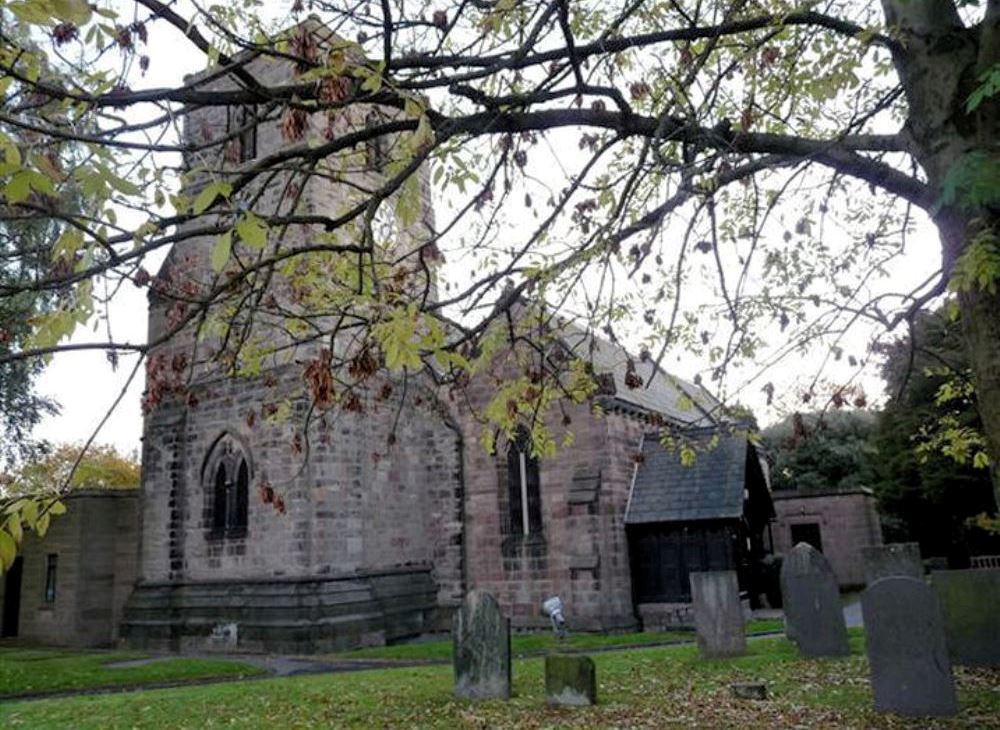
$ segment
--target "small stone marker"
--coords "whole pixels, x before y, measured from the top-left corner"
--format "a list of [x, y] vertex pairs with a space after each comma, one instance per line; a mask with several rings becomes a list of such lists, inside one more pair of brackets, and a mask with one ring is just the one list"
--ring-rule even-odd
[[862, 595], [862, 609], [866, 633], [866, 648], [871, 669], [871, 678], [876, 710], [904, 715], [953, 715], [959, 711], [940, 610], [933, 591], [923, 580], [898, 576], [879, 579], [869, 586]]
[[468, 593], [463, 604], [455, 615], [453, 633], [453, 658], [456, 696], [467, 699], [509, 699], [511, 692], [511, 653], [509, 619], [504, 617], [495, 598], [487, 591], [473, 590]]
[[220, 648], [226, 650], [234, 650], [238, 645], [238, 625], [235, 623], [216, 624], [209, 635], [208, 642], [210, 648]]
[[594, 662], [590, 657], [577, 655], [547, 655], [545, 659], [545, 685], [547, 702], [552, 705], [575, 706], [588, 706], [596, 704], [597, 697], [596, 671]]
[[895, 543], [878, 546], [868, 546], [862, 548], [866, 586], [881, 578], [892, 576], [904, 576], [922, 580], [924, 575], [923, 564], [918, 543], [909, 542], [907, 543]]
[[746, 635], [743, 611], [739, 595], [737, 575], [735, 571], [690, 572], [690, 580], [694, 618], [698, 645], [703, 657], [719, 657], [740, 655], [746, 652]]
[[780, 578], [787, 637], [798, 645], [800, 654], [807, 657], [840, 656], [849, 654], [848, 637], [836, 578], [824, 555], [807, 543], [800, 543], [785, 555], [781, 569]]
[[952, 662], [956, 664], [991, 667], [1000, 667], [1000, 569], [939, 570], [931, 574], [931, 585], [940, 603], [949, 653]]
[[739, 699], [762, 700], [767, 700], [767, 688], [765, 683], [761, 682], [745, 682], [741, 683], [734, 683], [729, 686], [733, 696]]

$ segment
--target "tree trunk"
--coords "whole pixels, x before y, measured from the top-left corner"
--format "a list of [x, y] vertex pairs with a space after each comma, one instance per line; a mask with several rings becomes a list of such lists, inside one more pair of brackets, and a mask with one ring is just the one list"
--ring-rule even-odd
[[[997, 155], [996, 133], [1000, 127], [1000, 97], [988, 98], [974, 114], [967, 111], [966, 102], [984, 72], [1000, 60], [1000, 0], [988, 0], [982, 22], [976, 27], [965, 27], [952, 0], [881, 0], [887, 23], [901, 43], [892, 56], [910, 107], [905, 128], [913, 152], [923, 168], [931, 188], [940, 192], [954, 164], [973, 151]], [[963, 331], [977, 393], [979, 410], [987, 445], [995, 500], [1000, 508], [1000, 280], [993, 291], [975, 286], [959, 293]], [[974, 235], [985, 230], [1000, 234], [1000, 222], [994, 209], [970, 210], [963, 200], [936, 211], [935, 220], [941, 234], [943, 271], [949, 277], [957, 260], [965, 253]]]
[[995, 501], [1000, 512], [1000, 282], [995, 282], [992, 291], [974, 286], [959, 293], [959, 301], [962, 318], [962, 325], [977, 395], [978, 407], [991, 463], [990, 467]]
[[[1000, 512], [1000, 281], [996, 281], [992, 290], [974, 285], [959, 292], [958, 298], [963, 334], [977, 396], [978, 409], [987, 445], [995, 503]], [[951, 271], [957, 258], [966, 251], [973, 235], [988, 226], [991, 231], [1000, 231], [1000, 222], [994, 217], [989, 219], [964, 217], [951, 211], [941, 213], [936, 220], [941, 236], [945, 271]]]

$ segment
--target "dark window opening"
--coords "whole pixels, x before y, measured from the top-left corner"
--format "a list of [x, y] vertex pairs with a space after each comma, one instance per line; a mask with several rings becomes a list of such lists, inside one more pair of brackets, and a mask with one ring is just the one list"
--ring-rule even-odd
[[241, 453], [233, 451], [232, 445], [227, 443], [222, 447], [226, 450], [216, 465], [212, 487], [212, 536], [217, 537], [244, 537], [247, 531], [248, 515], [249, 466], [246, 459]]
[[235, 112], [231, 108], [227, 109], [227, 135], [236, 135], [227, 143], [227, 159], [233, 162], [243, 163], [255, 159], [257, 155], [257, 125], [258, 121], [256, 108], [252, 106], [242, 106]]
[[57, 563], [58, 559], [58, 554], [48, 554], [46, 562], [44, 601], [47, 603], [54, 603], [56, 598]]
[[511, 442], [507, 452], [507, 470], [508, 504], [511, 533], [518, 536], [540, 535], [542, 531], [542, 517], [539, 468], [538, 458], [531, 454], [532, 445], [528, 430], [522, 427], [517, 432], [516, 438]]
[[[371, 171], [381, 172], [385, 166], [386, 160], [386, 152], [384, 146], [384, 141], [381, 136], [377, 136], [366, 141], [365, 146], [365, 160], [366, 168]], [[381, 115], [377, 111], [372, 111], [367, 115], [365, 120], [366, 128], [370, 129], [379, 126], [383, 120]]]
[[16, 637], [19, 632], [19, 623], [23, 565], [23, 558], [19, 555], [0, 579], [4, 580], [4, 591], [2, 603], [2, 624], [0, 624], [0, 637]]
[[790, 525], [791, 537], [791, 541], [793, 546], [803, 542], [807, 543], [812, 546], [818, 551], [822, 552], [822, 544], [820, 526], [818, 523], [802, 523]]

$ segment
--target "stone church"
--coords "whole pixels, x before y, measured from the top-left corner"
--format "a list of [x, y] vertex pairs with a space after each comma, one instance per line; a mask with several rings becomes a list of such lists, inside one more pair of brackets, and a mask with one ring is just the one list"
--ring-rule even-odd
[[[120, 633], [129, 645], [152, 648], [323, 651], [394, 641], [450, 627], [450, 616], [466, 591], [477, 587], [494, 593], [516, 629], [542, 627], [541, 602], [553, 594], [563, 598], [571, 630], [635, 630], [652, 608], [688, 602], [688, 570], [737, 569], [742, 589], [754, 594], [755, 565], [769, 549], [766, 529], [774, 510], [754, 446], [736, 431], [719, 426], [719, 404], [703, 389], [639, 362], [633, 365], [649, 387], [630, 388], [625, 381], [628, 352], [567, 324], [557, 345], [590, 361], [601, 387], [591, 402], [572, 406], [550, 427], [557, 441], [570, 428], [576, 443], [541, 461], [532, 456], [526, 432], [488, 452], [480, 443], [476, 412], [490, 400], [504, 376], [506, 361], [469, 382], [463, 399], [451, 400], [428, 380], [371, 379], [353, 393], [357, 407], [316, 418], [301, 364], [319, 357], [322, 348], [297, 345], [292, 356], [262, 357], [256, 377], [228, 377], [219, 369], [220, 332], [195, 333], [190, 323], [152, 353], [147, 379], [137, 580], [125, 607]], [[288, 149], [280, 122], [253, 107], [240, 114], [203, 107], [188, 114], [184, 133], [192, 148], [212, 151], [188, 154], [188, 168], [238, 171], [258, 159]], [[150, 292], [149, 337], [154, 342], [177, 325], [182, 291], [203, 291], [213, 283], [217, 234], [194, 236], [175, 245]], [[344, 210], [358, 190], [372, 189], [382, 173], [379, 148], [359, 150], [357, 171], [316, 167], [316, 175], [297, 191], [299, 212]], [[709, 446], [693, 470], [676, 469], [677, 455], [660, 447], [660, 431], [672, 425], [695, 428]], [[419, 247], [434, 225], [426, 173], [421, 178], [422, 213], [416, 222], [395, 222], [397, 257]], [[331, 125], [327, 138], [364, 124], [371, 110], [352, 108], [333, 120], [309, 118], [309, 130]], [[257, 57], [247, 67], [269, 83], [292, 78], [291, 63]], [[280, 209], [281, 180], [255, 191], [255, 210]], [[212, 69], [193, 79], [203, 90], [235, 89], [237, 81]], [[272, 344], [283, 336], [277, 323], [255, 322], [250, 337], [271, 326], [264, 338]], [[210, 181], [192, 172], [188, 184], [191, 198]], [[277, 276], [277, 297], [295, 302]], [[206, 141], [228, 139], [221, 152]], [[322, 36], [321, 25], [306, 24], [312, 34]]]

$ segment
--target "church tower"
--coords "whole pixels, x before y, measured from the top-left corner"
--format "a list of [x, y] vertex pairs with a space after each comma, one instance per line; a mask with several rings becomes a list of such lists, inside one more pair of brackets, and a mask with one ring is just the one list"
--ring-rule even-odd
[[[240, 96], [240, 104], [189, 106], [184, 121], [185, 156], [176, 243], [151, 285], [148, 359], [143, 454], [140, 580], [127, 606], [123, 635], [139, 647], [289, 651], [321, 651], [382, 642], [435, 629], [462, 596], [461, 438], [444, 414], [432, 385], [411, 374], [406, 382], [375, 376], [350, 382], [338, 373], [359, 371], [366, 354], [360, 323], [405, 296], [432, 299], [436, 294], [434, 232], [426, 164], [421, 167], [411, 125], [380, 137], [365, 133], [420, 110], [416, 100], [404, 109], [345, 100], [364, 63], [355, 50], [310, 17], [261, 53], [246, 51], [233, 58], [239, 70], [211, 68], [187, 80], [190, 90]], [[315, 111], [284, 88], [313, 87], [332, 110]], [[418, 170], [399, 185], [409, 164]]]

